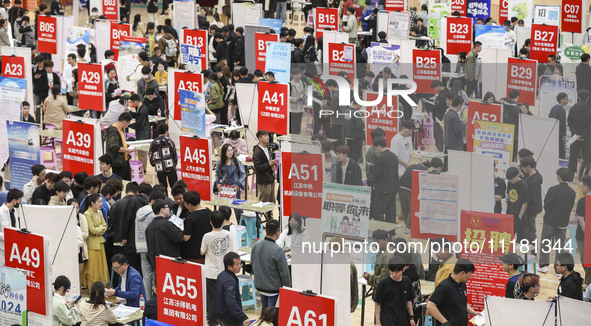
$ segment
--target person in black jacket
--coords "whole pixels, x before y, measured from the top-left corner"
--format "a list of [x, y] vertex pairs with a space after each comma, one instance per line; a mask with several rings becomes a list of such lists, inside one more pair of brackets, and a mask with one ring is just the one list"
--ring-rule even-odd
[[64, 14], [64, 9], [60, 1], [56, 0], [53, 0], [51, 3], [50, 10], [51, 8], [51, 15], [56, 16], [58, 15], [63, 16]]
[[557, 247], [561, 248], [565, 246], [566, 231], [570, 218], [570, 214], [574, 205], [576, 194], [574, 190], [568, 184], [571, 178], [571, 174], [569, 169], [564, 167], [558, 169], [556, 173], [559, 184], [550, 187], [544, 199], [544, 206], [545, 212], [541, 240], [541, 250], [539, 263], [540, 267], [538, 271], [544, 273], [548, 271], [549, 259], [549, 254], [551, 249]]
[[[146, 140], [151, 138], [150, 131], [149, 116], [147, 107], [143, 103], [139, 95], [138, 94], [134, 94], [130, 97], [130, 101], [132, 105], [132, 109], [130, 112], [132, 116], [136, 121], [128, 126], [136, 131], [136, 140]], [[147, 165], [147, 151], [138, 151], [138, 156], [143, 165], [144, 171], [146, 171]]]
[[[503, 105], [503, 123], [511, 124], [515, 126], [515, 135], [519, 135], [518, 131], [519, 125], [519, 115], [523, 112], [520, 105], [517, 103], [519, 99], [520, 93], [517, 89], [511, 89], [509, 93], [509, 98], [504, 100]], [[518, 137], [514, 137], [513, 154], [512, 158], [516, 158], [517, 154], [518, 144]]]
[[[573, 142], [570, 147], [569, 168], [574, 175], [577, 171], [577, 168], [579, 156], [579, 152], [582, 151], [584, 161], [587, 167], [591, 159], [591, 107], [588, 101], [591, 93], [585, 89], [578, 90], [578, 101], [570, 110], [567, 118], [567, 122], [571, 132], [571, 134], [579, 136], [579, 139]], [[582, 169], [582, 174], [587, 172]], [[582, 177], [579, 174], [579, 179]]]
[[[412, 31], [411, 35], [415, 37], [424, 37], [428, 36], [428, 33], [427, 28], [423, 23], [423, 19], [418, 17], [417, 21], [417, 25], [413, 31]], [[426, 41], [416, 41], [416, 46], [420, 48], [421, 48], [428, 44], [428, 42]]]
[[[18, 17], [19, 10], [21, 9], [22, 1], [20, 0], [14, 0], [14, 4], [13, 5], [8, 11], [9, 21], [11, 26], [14, 26], [15, 21]], [[13, 27], [12, 32], [12, 36], [14, 37], [15, 35], [15, 31]]]
[[242, 308], [238, 278], [235, 276], [240, 272], [241, 266], [240, 256], [233, 252], [228, 252], [223, 259], [225, 269], [217, 277], [213, 300], [210, 312], [214, 318], [218, 320], [223, 325], [250, 325], [250, 320], [244, 312]]
[[543, 179], [541, 175], [536, 169], [537, 163], [533, 157], [526, 157], [520, 161], [520, 165], [522, 168], [525, 175], [525, 180], [528, 186], [528, 197], [526, 213], [527, 218], [523, 224], [527, 239], [532, 242], [537, 238], [535, 221], [535, 217], [542, 211], [542, 191], [541, 186], [543, 182]]
[[362, 148], [365, 138], [365, 124], [363, 118], [358, 118], [364, 115], [355, 116], [355, 112], [361, 109], [361, 105], [355, 102], [351, 103], [351, 117], [348, 123], [348, 127], [345, 134], [347, 139], [347, 145], [350, 147], [351, 153], [350, 157], [357, 162], [361, 164], [363, 163]]
[[384, 215], [384, 220], [391, 223], [396, 223], [396, 194], [400, 187], [400, 183], [398, 171], [398, 158], [388, 147], [385, 137], [378, 137], [372, 143], [380, 154], [377, 159], [373, 169], [376, 176], [375, 188], [378, 212], [377, 217], [381, 219]]
[[[445, 113], [448, 107], [446, 103], [446, 98], [449, 91], [443, 84], [440, 80], [435, 80], [431, 83], [430, 87], [437, 95], [433, 104], [427, 106], [427, 111], [432, 112], [433, 118], [436, 122], [437, 119], [442, 122], [444, 118]], [[438, 151], [443, 152], [444, 146], [443, 131], [440, 123], [434, 122], [434, 137]]]
[[591, 93], [591, 71], [590, 60], [591, 56], [587, 53], [583, 53], [580, 58], [582, 62], [578, 65], [577, 65], [575, 73], [576, 77], [577, 85], [577, 91], [584, 89]]
[[50, 60], [46, 60], [42, 63], [46, 71], [39, 71], [39, 78], [34, 78], [33, 93], [39, 97], [41, 102], [42, 102], [47, 98], [49, 91], [53, 85], [61, 85], [60, 79], [58, 75], [53, 72], [54, 63]]
[[217, 32], [214, 36], [214, 41], [215, 41], [217, 45], [215, 47], [215, 59], [216, 57], [218, 63], [222, 61], [222, 60], [226, 60], [227, 62], [228, 56], [228, 45], [224, 40], [222, 33]]
[[235, 31], [236, 33], [237, 38], [234, 49], [235, 50], [233, 59], [234, 63], [234, 67], [235, 69], [239, 67], [241, 67], [245, 65], [245, 51], [244, 28], [242, 27], [237, 27]]
[[168, 204], [163, 200], [156, 200], [152, 206], [152, 210], [156, 216], [145, 230], [148, 253], [147, 255], [153, 272], [156, 272], [156, 267], [155, 256], [164, 255], [171, 257], [180, 257], [180, 245], [183, 241], [183, 231], [173, 223], [169, 222], [171, 214]]
[[[582, 289], [583, 279], [578, 272], [574, 271], [574, 257], [568, 252], [562, 252], [556, 255], [556, 267], [557, 273], [562, 275], [557, 291], [558, 295], [577, 300], [583, 300], [583, 291]], [[555, 300], [555, 298], [549, 297], [548, 300]]]
[[339, 145], [335, 150], [337, 157], [338, 162], [336, 168], [336, 178], [335, 183], [349, 185], [362, 186], [362, 172], [360, 167], [358, 163], [353, 159], [349, 158], [350, 152], [350, 148], [345, 145]]
[[499, 214], [501, 214], [502, 210], [502, 205], [501, 201], [506, 197], [506, 193], [507, 187], [504, 179], [499, 177], [495, 177], [494, 183], [495, 189], [495, 200], [494, 213]]
[[[257, 132], [256, 136], [260, 143], [253, 147], [253, 161], [256, 177], [256, 185], [258, 193], [258, 197], [259, 201], [268, 202], [275, 202], [274, 180], [275, 182], [274, 171], [277, 165], [277, 160], [273, 158], [274, 154], [269, 152], [267, 146], [269, 142], [269, 133], [265, 130], [262, 129]], [[272, 217], [271, 211], [267, 217]]]

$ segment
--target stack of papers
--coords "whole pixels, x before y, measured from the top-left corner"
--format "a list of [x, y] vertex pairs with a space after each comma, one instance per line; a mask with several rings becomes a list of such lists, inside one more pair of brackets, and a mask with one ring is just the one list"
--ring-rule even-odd
[[271, 205], [274, 203], [270, 202], [258, 202], [258, 203], [251, 205], [254, 207], [263, 207], [267, 205]]
[[122, 319], [127, 317], [132, 314], [138, 311], [140, 308], [135, 307], [131, 307], [123, 305], [119, 305], [117, 308], [113, 309], [114, 314], [115, 314], [118, 319]]

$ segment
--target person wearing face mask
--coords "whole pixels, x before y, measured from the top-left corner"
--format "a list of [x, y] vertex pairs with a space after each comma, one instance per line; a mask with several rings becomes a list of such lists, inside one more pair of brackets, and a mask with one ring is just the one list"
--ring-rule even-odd
[[156, 72], [155, 73], [155, 78], [156, 80], [160, 86], [164, 86], [167, 84], [168, 72], [165, 70], [164, 63], [159, 63], [157, 67], [158, 67]]
[[24, 196], [23, 192], [17, 189], [10, 189], [7, 194], [6, 201], [0, 208], [0, 267], [5, 265], [4, 230], [5, 227], [13, 227], [15, 228], [20, 226], [20, 223], [18, 223], [15, 213], [15, 208], [19, 208], [22, 202], [23, 196]]
[[143, 99], [146, 94], [146, 90], [151, 87], [157, 93], [159, 90], [159, 84], [151, 73], [151, 67], [145, 66], [141, 68], [142, 78], [138, 80], [137, 85], [137, 90], [136, 94], [138, 94]]
[[232, 145], [234, 147], [235, 155], [246, 155], [247, 153], [247, 147], [245, 139], [241, 138], [240, 136], [240, 132], [236, 130], [234, 130], [230, 132], [229, 137], [225, 139], [223, 145], [228, 144]]
[[288, 227], [288, 232], [282, 232], [276, 243], [286, 252], [291, 250], [291, 246], [299, 246], [303, 243], [308, 242], [310, 238], [309, 234], [306, 229], [303, 225], [301, 216], [298, 212], [293, 212], [290, 217]]

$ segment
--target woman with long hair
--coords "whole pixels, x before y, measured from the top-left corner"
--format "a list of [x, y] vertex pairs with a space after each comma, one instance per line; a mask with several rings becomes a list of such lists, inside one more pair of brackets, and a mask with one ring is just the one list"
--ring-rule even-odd
[[69, 326], [76, 325], [79, 321], [79, 310], [71, 303], [66, 301], [65, 295], [69, 292], [71, 284], [70, 280], [65, 275], [60, 275], [55, 280], [53, 285], [54, 289], [54, 293], [52, 301], [53, 313], [53, 325], [58, 326]]
[[135, 37], [145, 37], [146, 31], [145, 27], [143, 22], [141, 22], [141, 14], [135, 14], [134, 19], [132, 27], [132, 36]]
[[220, 123], [220, 117], [221, 109], [224, 105], [223, 100], [223, 89], [216, 72], [212, 72], [208, 75], [208, 79], [211, 84], [209, 89], [209, 93], [210, 97], [207, 103], [209, 108], [216, 116], [216, 123]]
[[305, 40], [304, 46], [302, 51], [303, 55], [303, 61], [306, 65], [306, 73], [315, 76], [316, 74], [316, 68], [315, 63], [318, 59], [317, 52], [315, 46], [315, 39], [313, 35], [309, 35]]
[[489, 91], [484, 95], [482, 102], [488, 104], [496, 103], [496, 98], [493, 92]]
[[66, 119], [69, 112], [69, 108], [66, 100], [60, 95], [61, 91], [61, 87], [59, 83], [57, 83], [52, 86], [51, 91], [52, 95], [47, 97], [43, 103], [44, 123], [54, 125], [58, 129], [62, 129], [62, 122]]
[[116, 316], [106, 303], [105, 298], [105, 287], [103, 283], [99, 282], [92, 283], [90, 294], [90, 299], [80, 302], [79, 306], [80, 308], [80, 312], [81, 326], [106, 326], [117, 322]]
[[277, 239], [277, 244], [285, 251], [290, 251], [292, 245], [299, 246], [303, 243], [309, 241], [310, 237], [306, 229], [303, 225], [302, 217], [299, 213], [295, 212], [291, 214], [289, 219], [288, 232], [282, 232], [278, 240]]
[[[234, 147], [230, 144], [224, 144], [221, 149], [220, 159], [217, 164], [216, 169], [216, 180], [214, 185], [219, 192], [221, 186], [233, 186], [236, 191], [236, 198], [241, 199], [241, 190], [245, 190], [245, 185], [246, 173], [243, 165], [234, 154]], [[237, 220], [242, 213], [241, 210], [235, 210]]]
[[105, 283], [109, 283], [108, 267], [106, 259], [104, 244], [105, 240], [103, 236], [107, 230], [107, 226], [101, 211], [102, 203], [102, 197], [98, 194], [92, 194], [85, 198], [82, 211], [87, 221], [89, 231], [89, 235], [87, 239], [88, 253], [88, 260], [83, 270], [81, 282], [82, 286], [87, 286], [97, 281]]

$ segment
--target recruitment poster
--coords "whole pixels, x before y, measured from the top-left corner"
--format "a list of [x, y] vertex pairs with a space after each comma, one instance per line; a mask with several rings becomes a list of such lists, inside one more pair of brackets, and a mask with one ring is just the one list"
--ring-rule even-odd
[[[420, 202], [418, 211], [419, 217], [419, 233], [426, 233], [448, 235], [457, 235], [458, 218], [459, 210], [459, 176], [455, 174], [442, 174], [420, 173], [418, 182], [419, 190], [418, 198]], [[415, 183], [413, 181], [413, 189]]]
[[497, 122], [476, 120], [474, 123], [474, 141], [473, 152], [493, 156], [497, 165], [498, 172], [505, 172], [512, 162], [512, 157], [515, 132], [515, 126], [512, 124], [508, 124]]
[[470, 101], [468, 107], [468, 119], [466, 137], [467, 135], [467, 152], [474, 152], [474, 125], [477, 120], [497, 122], [501, 122], [502, 114], [502, 106], [497, 104], [491, 104], [483, 103], [479, 101]]
[[475, 40], [481, 42], [484, 48], [490, 48], [505, 49], [505, 26], [480, 25], [475, 25]]
[[[467, 17], [472, 18], [475, 22], [477, 18], [481, 18], [486, 19], [491, 15], [491, 0], [468, 0], [467, 11]], [[502, 25], [502, 22], [499, 23]]]
[[195, 22], [196, 16], [196, 9], [195, 2], [191, 0], [174, 0], [173, 5], [174, 5], [173, 16], [173, 21], [174, 27], [178, 30], [184, 28], [195, 28], [196, 26]]
[[279, 34], [259, 33], [255, 33], [255, 42], [256, 46], [255, 55], [256, 65], [256, 69], [265, 72], [267, 71], [265, 65], [266, 58], [267, 52], [267, 46], [268, 42], [279, 42]]
[[131, 36], [131, 24], [124, 24], [112, 21], [110, 23], [110, 49], [114, 51], [115, 55], [114, 56], [114, 60], [117, 61], [118, 59], [120, 42], [123, 36]]
[[[513, 17], [524, 20], [525, 27], [531, 27], [531, 23], [533, 19], [533, 0], [508, 0], [507, 20]], [[503, 2], [503, 0], [500, 1]]]
[[200, 48], [196, 46], [192, 45], [185, 44], [181, 44], [180, 47], [181, 52], [180, 55], [180, 62], [186, 64], [190, 71], [201, 71], [202, 69], [201, 64], [202, 60], [202, 56], [200, 52]]
[[429, 12], [429, 16], [433, 13], [438, 13], [442, 16], [450, 16], [452, 12], [451, 10], [452, 2], [454, 0], [429, 0], [428, 3]]
[[291, 43], [273, 42], [268, 42], [266, 52], [266, 72], [273, 72], [275, 76], [275, 80], [281, 83], [289, 83], [291, 76]]
[[583, 14], [584, 10], [583, 7], [582, 0], [562, 0], [562, 14], [561, 18], [562, 22], [561, 27], [562, 32], [569, 32], [578, 33], [582, 32], [582, 28]]
[[12, 78], [0, 76], [0, 101], [5, 102], [21, 102], [25, 100], [26, 92], [26, 86], [27, 82], [26, 79], [16, 78]]
[[386, 43], [382, 43], [372, 42], [370, 47], [366, 49], [367, 53], [367, 61], [370, 66], [370, 70], [374, 72], [377, 76], [385, 67], [391, 68], [393, 75], [399, 75], [400, 65], [400, 45]]
[[519, 101], [522, 103], [527, 103], [531, 106], [535, 106], [536, 96], [536, 89], [538, 76], [537, 75], [537, 61], [533, 60], [517, 58], [508, 58], [507, 84], [506, 93], [507, 97], [509, 96], [509, 92], [514, 89], [519, 91]]
[[416, 93], [434, 93], [430, 86], [432, 81], [437, 80], [441, 80], [441, 52], [437, 50], [429, 50], [413, 49], [413, 79], [417, 85]]
[[279, 19], [264, 18], [260, 18], [259, 20], [259, 24], [257, 25], [270, 27], [271, 29], [275, 31], [276, 35], [281, 33], [281, 29], [283, 26], [283, 20]]
[[0, 324], [5, 325], [25, 325], [26, 321], [23, 317], [23, 312], [27, 311], [27, 285], [26, 274], [25, 272], [14, 268], [4, 267], [0, 267], [0, 276], [1, 274], [0, 285], [4, 292], [0, 297]]
[[119, 19], [119, 1], [117, 0], [102, 0], [103, 8], [103, 15], [107, 18], [105, 19], [118, 21]]
[[559, 26], [561, 21], [560, 16], [561, 6], [557, 5], [556, 6], [536, 5], [534, 11], [534, 24], [543, 24], [550, 25]]
[[[69, 54], [77, 54], [77, 46], [81, 44], [85, 46], [88, 49], [90, 42], [90, 29], [81, 27], [73, 26], [68, 27], [68, 33], [66, 39], [66, 50], [64, 54], [66, 56]], [[85, 57], [90, 58], [88, 51]]]
[[49, 16], [41, 15], [36, 16], [38, 20], [37, 29], [37, 48], [38, 52], [43, 53], [57, 54], [57, 18]]
[[[182, 71], [174, 71], [174, 89], [179, 90], [187, 90], [193, 92], [202, 93], [203, 89], [203, 75], [199, 73], [194, 73]], [[181, 120], [181, 113], [180, 100], [178, 96], [178, 92], [172, 92], [174, 101], [174, 114], [175, 120]]]
[[404, 40], [408, 39], [409, 34], [410, 30], [410, 17], [408, 12], [388, 12], [388, 23], [387, 38], [388, 40], [395, 39], [399, 39]]
[[302, 216], [309, 218], [321, 218], [322, 210], [323, 170], [323, 159], [322, 154], [300, 153], [282, 152], [281, 161], [281, 179], [287, 181], [282, 183], [282, 190], [283, 216], [290, 216], [293, 212], [297, 212]]
[[322, 206], [322, 216], [321, 220], [322, 226], [322, 233], [333, 233], [343, 235], [366, 237], [369, 231], [369, 213], [371, 189], [369, 187], [345, 185], [332, 183], [323, 183]]
[[428, 20], [428, 34], [429, 38], [431, 38], [435, 40], [435, 44], [438, 45], [442, 44], [441, 39], [440, 41], [439, 36], [441, 28], [441, 15], [438, 13], [429, 13]]
[[179, 90], [178, 92], [180, 100], [181, 112], [181, 117], [182, 131], [194, 134], [201, 138], [207, 138], [206, 129], [206, 124], [205, 99], [203, 94], [189, 91], [187, 90]]
[[39, 124], [18, 121], [6, 120], [7, 125], [8, 145], [10, 161], [10, 187], [16, 189], [23, 190], [25, 184], [31, 180], [31, 165], [40, 164], [40, 149]]
[[539, 116], [544, 117], [548, 117], [550, 110], [556, 103], [556, 95], [561, 92], [563, 92], [567, 94], [569, 102], [566, 106], [571, 108], [577, 101], [577, 89], [575, 80], [567, 77], [553, 76], [540, 76], [539, 103]]
[[446, 19], [447, 23], [447, 55], [457, 54], [461, 52], [469, 53], [472, 48], [472, 19], [468, 18], [458, 17], [449, 17]]
[[189, 190], [196, 191], [201, 195], [201, 199], [206, 201], [211, 200], [212, 184], [211, 177], [210, 148], [209, 139], [185, 136], [180, 136], [181, 162], [181, 178], [186, 181]]
[[329, 75], [338, 75], [339, 72], [344, 72], [347, 74], [347, 78], [352, 81], [355, 79], [355, 66], [356, 62], [355, 57], [355, 44], [335, 43], [329, 43], [328, 47], [329, 55]]
[[142, 65], [139, 64], [139, 53], [146, 51], [146, 42], [145, 38], [139, 38], [127, 36], [123, 36], [120, 41], [120, 47], [118, 59], [116, 63], [116, 70], [119, 77], [118, 81], [121, 89], [131, 92], [137, 92], [137, 82], [142, 76], [141, 71]]
[[196, 325], [203, 326], [208, 324], [205, 319], [206, 313], [206, 300], [205, 295], [206, 291], [204, 269], [204, 265], [182, 260], [180, 261], [174, 258], [163, 256], [156, 257], [157, 298], [158, 321], [180, 326]]
[[[392, 96], [392, 106], [388, 106], [388, 96], [382, 96], [380, 102], [371, 107], [366, 107], [364, 115], [359, 115], [365, 121], [366, 139], [371, 139], [371, 132], [379, 127], [385, 132], [385, 136], [388, 146], [389, 146], [393, 137], [399, 132], [398, 125], [399, 118], [402, 113], [398, 109], [398, 96]], [[365, 101], [377, 101], [380, 94], [371, 92], [365, 92]], [[364, 112], [360, 110], [359, 112]]]
[[[469, 260], [476, 265], [476, 270], [466, 285], [467, 289], [468, 303], [477, 311], [482, 311], [484, 307], [484, 296], [497, 296], [504, 297], [507, 280], [507, 275], [502, 269], [502, 263], [498, 257], [514, 251], [514, 247], [510, 244], [513, 239], [513, 216], [509, 215], [468, 211], [461, 211], [460, 239], [466, 246], [460, 256]], [[517, 248], [516, 253], [521, 254]]]
[[95, 171], [94, 166], [95, 159], [94, 150], [94, 125], [71, 120], [63, 120], [63, 167], [65, 171], [82, 171], [88, 173], [89, 175], [93, 175]]
[[258, 82], [258, 128], [271, 132], [284, 135], [288, 134], [289, 119], [288, 115], [289, 99], [289, 84], [272, 83], [264, 82]]

